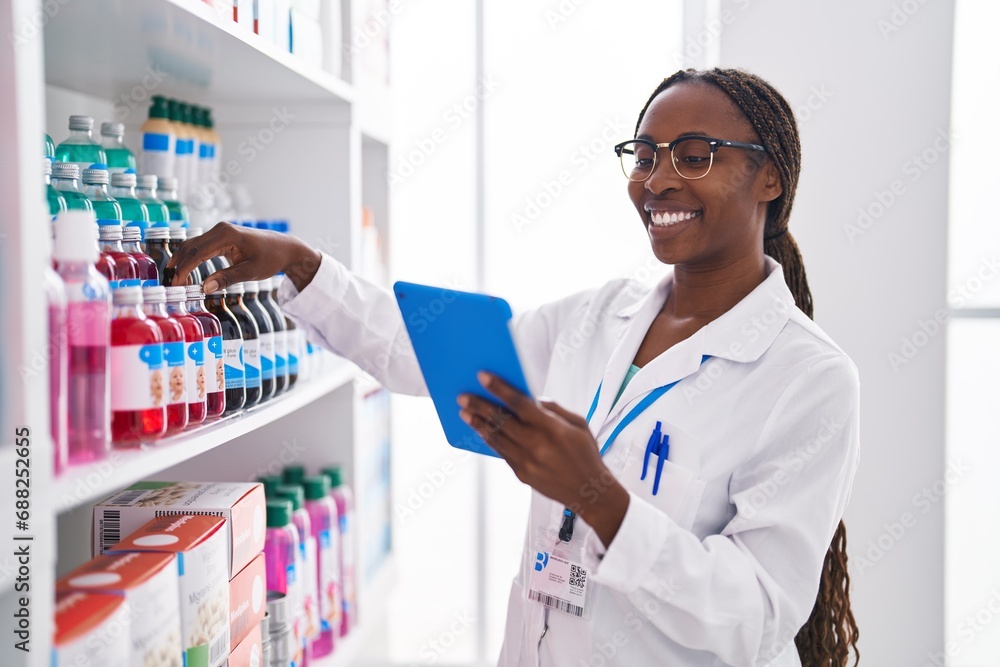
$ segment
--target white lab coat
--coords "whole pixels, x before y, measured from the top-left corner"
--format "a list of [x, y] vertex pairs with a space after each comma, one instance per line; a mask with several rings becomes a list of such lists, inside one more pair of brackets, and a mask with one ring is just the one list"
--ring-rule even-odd
[[[562, 506], [533, 491], [521, 569], [511, 585], [501, 667], [696, 665], [801, 665], [792, 640], [813, 609], [825, 553], [846, 506], [859, 457], [859, 383], [857, 369], [848, 356], [795, 305], [779, 264], [767, 257], [767, 279], [729, 311], [650, 362], [635, 375], [613, 408], [612, 402], [644, 336], [672, 287], [672, 271], [653, 290], [622, 279], [516, 316], [512, 329], [531, 391], [585, 416], [600, 382], [604, 386], [590, 428], [601, 444], [628, 410], [654, 388], [684, 378], [626, 427], [603, 460], [631, 495], [627, 514], [612, 544], [607, 549], [581, 519], [575, 527], [594, 589], [589, 621], [550, 611], [526, 598], [525, 584], [535, 559], [535, 535], [540, 527], [559, 528]], [[358, 364], [391, 391], [419, 395], [427, 392], [393, 295], [351, 274], [326, 255], [314, 280], [298, 295], [287, 280], [280, 295], [284, 310], [301, 323], [313, 339]], [[657, 420], [671, 440], [659, 493], [652, 496], [652, 477], [639, 481], [646, 442]]]

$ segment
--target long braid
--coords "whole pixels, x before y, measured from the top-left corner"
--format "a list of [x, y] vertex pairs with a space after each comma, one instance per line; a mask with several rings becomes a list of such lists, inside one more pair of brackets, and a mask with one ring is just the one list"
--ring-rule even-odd
[[[702, 83], [716, 86], [729, 96], [752, 126], [779, 172], [783, 188], [782, 195], [769, 203], [764, 232], [764, 252], [782, 266], [785, 280], [799, 308], [809, 317], [813, 318], [813, 304], [802, 257], [797, 244], [787, 229], [801, 167], [801, 149], [797, 127], [791, 108], [780, 93], [760, 77], [741, 70], [715, 68], [710, 70], [681, 70], [667, 78], [656, 88], [643, 108], [636, 125], [636, 136], [643, 117], [655, 97], [670, 86], [683, 82]], [[841, 520], [836, 528], [824, 561], [817, 598], [810, 617], [794, 639], [803, 667], [846, 667], [853, 649], [856, 665], [859, 660], [858, 641], [859, 631], [851, 609], [849, 594], [850, 582], [847, 562], [845, 525]]]

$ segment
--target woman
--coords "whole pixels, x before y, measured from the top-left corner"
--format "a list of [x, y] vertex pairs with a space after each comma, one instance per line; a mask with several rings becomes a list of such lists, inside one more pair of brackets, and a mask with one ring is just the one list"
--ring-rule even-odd
[[[859, 456], [857, 367], [811, 319], [812, 303], [800, 255], [787, 227], [799, 173], [800, 149], [795, 121], [786, 100], [764, 80], [740, 70], [680, 71], [659, 84], [639, 116], [635, 139], [617, 146], [631, 197], [658, 259], [674, 268], [652, 291], [621, 280], [518, 316], [512, 328], [532, 392], [552, 399], [534, 402], [484, 373], [482, 384], [511, 410], [472, 396], [460, 397], [461, 414], [534, 490], [522, 566], [512, 586], [501, 665], [845, 665], [859, 635], [849, 606], [843, 515]], [[369, 370], [391, 390], [418, 394], [426, 391], [392, 295], [353, 276], [335, 261], [291, 238], [221, 224], [174, 255], [179, 281], [205, 258], [224, 253], [234, 265], [206, 280], [206, 291], [284, 271], [283, 307], [318, 340]]]

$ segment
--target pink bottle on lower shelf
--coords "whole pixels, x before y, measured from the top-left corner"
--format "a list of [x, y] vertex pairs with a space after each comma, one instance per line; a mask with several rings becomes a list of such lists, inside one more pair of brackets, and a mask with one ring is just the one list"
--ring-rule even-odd
[[312, 536], [317, 548], [316, 568], [320, 605], [320, 636], [312, 643], [313, 657], [320, 658], [333, 652], [336, 644], [335, 637], [340, 635], [343, 611], [339, 578], [340, 574], [339, 549], [340, 540], [339, 529], [339, 517], [334, 500], [330, 495], [329, 480], [325, 475], [306, 477], [303, 482], [306, 509], [310, 516]]
[[[301, 578], [297, 571], [297, 555], [300, 549], [297, 531], [292, 524], [292, 503], [285, 499], [267, 499], [266, 504], [266, 516], [267, 526], [264, 549], [266, 569], [266, 589], [286, 594], [292, 621], [293, 636], [301, 636], [301, 619], [295, 610], [299, 609], [301, 604]], [[302, 651], [299, 642], [294, 642], [294, 661], [297, 666], [302, 664]]]
[[329, 479], [331, 488], [330, 496], [335, 503], [339, 520], [340, 536], [340, 576], [343, 614], [341, 621], [340, 636], [345, 636], [357, 624], [356, 585], [354, 559], [354, 537], [356, 528], [354, 524], [354, 503], [352, 490], [343, 483], [342, 469], [339, 465], [324, 467], [321, 473]]
[[320, 635], [320, 618], [318, 606], [317, 583], [315, 567], [316, 555], [316, 545], [312, 535], [311, 518], [305, 507], [305, 498], [302, 486], [295, 484], [277, 485], [272, 496], [288, 500], [292, 505], [291, 521], [297, 532], [299, 543], [299, 549], [297, 553], [298, 577], [300, 584], [300, 606], [296, 613], [300, 620], [299, 630], [294, 633], [301, 646], [301, 660], [296, 660], [296, 666], [309, 667], [312, 656], [312, 641]]
[[68, 456], [67, 441], [67, 381], [68, 353], [67, 308], [65, 288], [61, 279], [53, 270], [45, 268], [45, 285], [48, 310], [48, 344], [47, 357], [49, 369], [49, 387], [50, 433], [53, 443], [54, 472], [58, 474], [65, 468]]

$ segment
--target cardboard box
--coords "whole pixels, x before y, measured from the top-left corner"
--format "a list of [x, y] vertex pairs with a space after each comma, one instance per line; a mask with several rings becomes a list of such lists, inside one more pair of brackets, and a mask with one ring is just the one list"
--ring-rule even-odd
[[263, 550], [266, 525], [263, 486], [258, 483], [192, 482], [140, 482], [94, 506], [93, 523], [93, 554], [98, 555], [114, 545], [124, 536], [130, 534], [152, 519], [167, 516], [190, 514], [223, 517], [227, 523], [228, 579], [241, 570]]
[[234, 650], [241, 641], [250, 634], [254, 627], [259, 627], [266, 610], [266, 575], [264, 554], [261, 553], [229, 582], [229, 592], [230, 650]]
[[99, 594], [83, 592], [62, 593], [56, 596], [52, 665], [56, 667], [72, 667], [90, 664], [106, 667], [129, 667], [130, 630], [128, 609], [123, 598], [116, 595]]
[[262, 667], [262, 660], [263, 652], [261, 626], [258, 622], [250, 633], [237, 646], [229, 656], [227, 663], [227, 667]]
[[182, 667], [184, 658], [181, 637], [178, 570], [175, 555], [162, 553], [127, 553], [99, 556], [77, 568], [56, 582], [56, 593], [86, 592], [113, 595], [123, 598], [130, 616], [129, 649], [128, 665], [147, 667]]
[[230, 649], [229, 626], [229, 611], [228, 558], [225, 520], [219, 517], [182, 515], [161, 517], [148, 522], [109, 550], [106, 554], [136, 552], [162, 552], [175, 554], [178, 566], [182, 641], [186, 657], [186, 667], [218, 667], [224, 663]]

